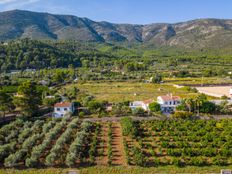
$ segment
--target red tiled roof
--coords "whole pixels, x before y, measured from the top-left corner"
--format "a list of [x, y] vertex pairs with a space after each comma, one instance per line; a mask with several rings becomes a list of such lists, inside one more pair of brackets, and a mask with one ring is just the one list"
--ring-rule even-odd
[[57, 103], [53, 106], [56, 107], [71, 107], [72, 103], [68, 102], [59, 102], [61, 103]]
[[144, 104], [149, 104], [153, 102], [155, 100], [150, 99], [148, 100], [143, 101]]
[[164, 96], [159, 96], [163, 99], [161, 100], [167, 101], [178, 100], [182, 99], [178, 96], [172, 96], [166, 95]]

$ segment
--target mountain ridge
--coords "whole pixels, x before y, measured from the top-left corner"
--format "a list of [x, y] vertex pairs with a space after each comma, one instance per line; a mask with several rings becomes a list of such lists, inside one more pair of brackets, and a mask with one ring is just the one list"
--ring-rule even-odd
[[150, 44], [156, 46], [177, 46], [187, 48], [214, 48], [227, 47], [232, 44], [232, 20], [228, 19], [217, 19], [211, 18], [190, 20], [190, 21], [174, 23], [155, 23], [142, 25], [138, 24], [116, 24], [105, 21], [97, 22], [87, 18], [82, 18], [72, 15], [64, 15], [18, 10], [13, 10], [11, 11], [0, 12], [0, 41], [4, 41], [22, 38], [57, 40], [76, 40], [83, 41], [106, 42], [134, 42]]

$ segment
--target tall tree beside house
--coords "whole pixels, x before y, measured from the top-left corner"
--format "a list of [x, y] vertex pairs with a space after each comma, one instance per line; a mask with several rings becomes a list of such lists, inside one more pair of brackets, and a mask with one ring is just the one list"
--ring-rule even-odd
[[207, 98], [206, 95], [202, 94], [198, 95], [197, 95], [194, 100], [195, 100], [195, 111], [196, 109], [198, 116], [200, 112], [200, 110], [201, 108], [204, 103], [207, 102]]
[[38, 92], [36, 88], [36, 84], [32, 82], [28, 81], [21, 84], [18, 89], [18, 96], [15, 96], [14, 98], [14, 102], [16, 106], [20, 108], [22, 116], [30, 117], [36, 115], [37, 112], [38, 114], [39, 106], [41, 103], [41, 98], [42, 98], [40, 93]]
[[187, 106], [189, 112], [192, 112], [194, 109], [194, 100], [192, 98], [188, 98], [183, 100], [183, 104]]
[[91, 112], [93, 113], [97, 113], [105, 111], [104, 104], [103, 102], [93, 101], [95, 100], [91, 101], [88, 103], [88, 107]]
[[12, 101], [13, 101], [11, 96], [4, 91], [2, 90], [0, 90], [0, 112], [2, 112], [2, 114], [1, 114], [3, 118], [4, 119], [5, 119], [5, 115], [7, 111], [12, 111], [10, 110], [14, 109], [14, 105]]
[[206, 95], [202, 94], [200, 94], [193, 98], [187, 98], [183, 100], [181, 105], [179, 105], [176, 109], [179, 111], [186, 111], [194, 113], [198, 115], [199, 115], [201, 111], [201, 113], [211, 113], [215, 112], [217, 108], [215, 104], [207, 100], [207, 99]]

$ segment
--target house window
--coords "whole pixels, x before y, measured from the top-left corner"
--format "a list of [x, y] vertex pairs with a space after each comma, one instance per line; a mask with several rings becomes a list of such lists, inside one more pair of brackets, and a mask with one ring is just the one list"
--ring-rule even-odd
[[65, 108], [64, 107], [64, 111], [67, 111], [69, 109]]
[[60, 108], [57, 108], [57, 111], [60, 111]]

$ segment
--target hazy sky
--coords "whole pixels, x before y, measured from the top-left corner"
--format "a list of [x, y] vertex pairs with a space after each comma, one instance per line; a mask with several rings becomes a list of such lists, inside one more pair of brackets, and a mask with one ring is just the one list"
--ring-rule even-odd
[[184, 21], [193, 19], [202, 18], [225, 18], [232, 19], [232, 0], [0, 0], [0, 11], [3, 11], [15, 9], [19, 9], [43, 12], [46, 12], [60, 14], [70, 14], [75, 15], [81, 17], [87, 17], [93, 20], [100, 21], [106, 21], [118, 23], [131, 23], [142, 24], [162, 22], [172, 23]]

